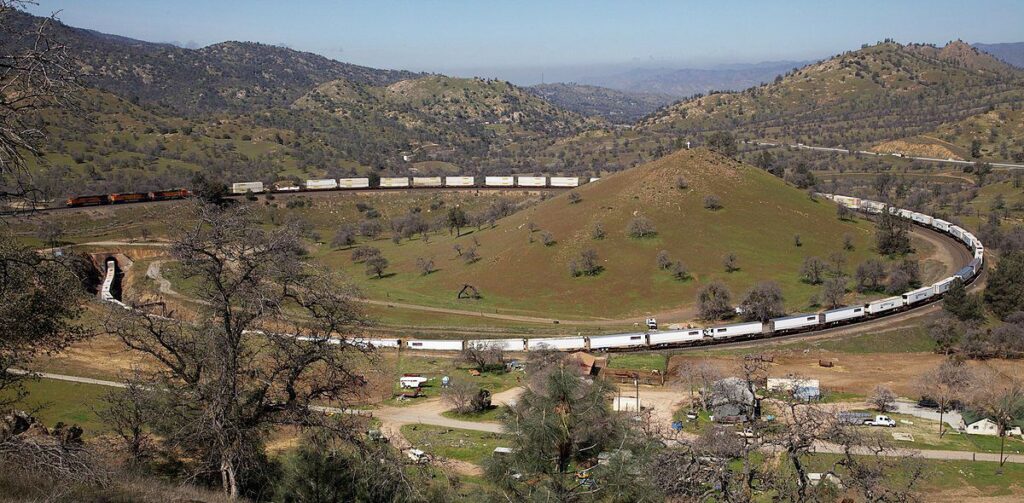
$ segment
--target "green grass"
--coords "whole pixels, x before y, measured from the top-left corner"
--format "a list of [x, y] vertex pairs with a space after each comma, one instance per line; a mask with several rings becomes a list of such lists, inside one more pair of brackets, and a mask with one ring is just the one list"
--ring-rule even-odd
[[435, 456], [459, 460], [479, 465], [493, 453], [495, 447], [511, 447], [510, 440], [506, 435], [470, 430], [455, 429], [425, 425], [403, 425], [400, 432], [413, 446]]
[[667, 372], [668, 355], [664, 353], [616, 353], [609, 356], [609, 360], [608, 364], [609, 368], [614, 368], [651, 371], [656, 370], [662, 373]]
[[32, 413], [45, 427], [52, 427], [58, 422], [79, 425], [85, 430], [86, 436], [106, 432], [107, 428], [96, 413], [105, 407], [103, 396], [115, 388], [47, 379], [25, 381], [25, 385], [28, 395], [12, 406]]

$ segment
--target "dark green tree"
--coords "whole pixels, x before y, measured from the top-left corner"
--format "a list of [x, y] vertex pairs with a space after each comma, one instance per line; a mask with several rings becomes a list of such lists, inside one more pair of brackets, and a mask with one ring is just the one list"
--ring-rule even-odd
[[737, 142], [735, 137], [731, 133], [723, 131], [719, 131], [713, 133], [707, 137], [707, 146], [711, 149], [727, 157], [735, 157], [738, 152]]
[[456, 206], [449, 208], [446, 217], [446, 223], [450, 232], [454, 230], [457, 237], [461, 235], [461, 229], [469, 224], [469, 219], [464, 211], [461, 207]]
[[1024, 252], [1016, 251], [1003, 256], [994, 270], [990, 274], [984, 296], [985, 302], [993, 312], [1001, 318], [1005, 318], [1009, 314], [1024, 309]]
[[893, 214], [888, 211], [884, 211], [877, 217], [876, 226], [876, 245], [877, 249], [880, 254], [893, 256], [898, 255], [904, 255], [912, 252], [910, 237], [910, 222]]

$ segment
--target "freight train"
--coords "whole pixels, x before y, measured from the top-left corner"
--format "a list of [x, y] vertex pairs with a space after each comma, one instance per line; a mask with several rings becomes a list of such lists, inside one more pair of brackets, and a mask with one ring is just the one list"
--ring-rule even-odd
[[[381, 348], [401, 348], [418, 351], [460, 351], [471, 346], [497, 346], [505, 350], [517, 352], [538, 350], [544, 348], [563, 351], [585, 350], [622, 351], [715, 343], [815, 331], [842, 325], [854, 324], [883, 317], [939, 300], [958, 281], [969, 285], [984, 269], [984, 246], [972, 233], [950, 222], [909, 210], [894, 208], [880, 202], [839, 195], [819, 194], [824, 197], [855, 210], [876, 214], [887, 211], [927, 228], [952, 236], [972, 252], [972, 259], [956, 273], [933, 284], [909, 291], [900, 295], [820, 312], [803, 313], [770, 319], [766, 322], [754, 321], [707, 327], [661, 331], [652, 329], [642, 332], [588, 336], [452, 340], [382, 338], [356, 338], [352, 342], [361, 346]], [[109, 285], [115, 270], [111, 260], [105, 277], [102, 299], [124, 306], [109, 294]]]
[[556, 176], [487, 176], [483, 177], [461, 176], [440, 176], [414, 177], [380, 177], [375, 187], [371, 185], [369, 178], [310, 179], [299, 185], [279, 183], [268, 186], [258, 181], [232, 183], [231, 193], [237, 195], [251, 193], [255, 194], [267, 192], [300, 192], [334, 190], [359, 189], [459, 188], [575, 188], [584, 183], [598, 181], [597, 177], [588, 178]]
[[191, 192], [186, 189], [167, 190], [150, 192], [116, 193], [101, 195], [91, 195], [71, 197], [66, 200], [66, 206], [71, 207], [96, 206], [96, 205], [119, 204], [135, 203], [157, 201], [184, 199], [190, 196]]

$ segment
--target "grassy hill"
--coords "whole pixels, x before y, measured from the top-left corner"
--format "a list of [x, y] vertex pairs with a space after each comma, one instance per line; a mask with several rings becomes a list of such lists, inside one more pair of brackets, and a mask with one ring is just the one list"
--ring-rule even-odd
[[622, 91], [603, 87], [570, 83], [553, 83], [530, 86], [525, 90], [565, 109], [587, 116], [596, 116], [617, 124], [632, 123], [664, 106], [677, 100], [667, 94]]
[[886, 42], [842, 54], [779, 77], [772, 83], [737, 93], [717, 93], [682, 102], [663, 109], [641, 123], [643, 129], [671, 134], [695, 135], [718, 130], [730, 130], [742, 136], [784, 139], [830, 145], [849, 145], [910, 136], [983, 112], [993, 106], [1020, 101], [1024, 96], [1024, 73], [959, 41], [941, 48], [923, 45], [904, 45]]
[[[941, 125], [934, 131], [899, 140], [882, 142], [873, 148], [880, 152], [897, 151], [909, 154], [935, 156], [942, 158], [993, 160], [997, 161], [1024, 162], [1024, 111], [1015, 106], [1001, 106], [956, 122]], [[978, 142], [980, 155], [976, 158], [972, 154], [973, 142]]]
[[[467, 233], [458, 238], [442, 234], [425, 243], [417, 237], [396, 245], [385, 239], [364, 243], [379, 248], [391, 264], [390, 275], [380, 279], [367, 278], [362, 264], [352, 264], [349, 250], [320, 250], [316, 254], [321, 261], [356, 278], [371, 297], [438, 306], [523, 313], [542, 313], [564, 317], [623, 317], [677, 309], [678, 318], [689, 317], [697, 288], [715, 279], [725, 281], [738, 297], [758, 280], [777, 280], [782, 286], [790, 309], [804, 308], [817, 288], [799, 282], [798, 271], [805, 255], [826, 256], [842, 249], [843, 235], [850, 235], [856, 246], [848, 255], [848, 269], [871, 255], [872, 225], [866, 222], [840, 222], [834, 206], [825, 200], [812, 200], [804, 193], [757, 169], [701, 149], [680, 152], [584, 186], [577, 191], [582, 201], [571, 205], [568, 192], [499, 220], [495, 227]], [[605, 270], [595, 277], [571, 278], [567, 263], [586, 249], [595, 249]], [[655, 265], [658, 251], [665, 250], [688, 267], [694, 279], [679, 282]], [[626, 235], [627, 224], [637, 215], [649, 219], [658, 231], [655, 237], [636, 239]], [[465, 284], [472, 284], [484, 294], [481, 301], [457, 301], [454, 294]], [[455, 243], [465, 250], [475, 246], [482, 259], [467, 265], [452, 248]], [[721, 258], [731, 251], [738, 256], [740, 271], [725, 273]], [[432, 258], [439, 270], [426, 276], [418, 273], [418, 258]], [[716, 212], [704, 208], [704, 197], [713, 194], [722, 200], [724, 207]], [[607, 234], [601, 241], [591, 238], [592, 227], [600, 221]], [[688, 180], [688, 189], [678, 189], [674, 184], [679, 176]], [[556, 243], [544, 246], [542, 233], [550, 233]], [[794, 246], [794, 233], [800, 235], [804, 246]]]

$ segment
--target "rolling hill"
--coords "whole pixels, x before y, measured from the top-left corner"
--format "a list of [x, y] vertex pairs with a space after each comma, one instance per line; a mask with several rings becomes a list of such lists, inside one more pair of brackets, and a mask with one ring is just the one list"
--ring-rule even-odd
[[1004, 62], [1019, 68], [1024, 68], [1024, 42], [1017, 42], [1015, 43], [1004, 43], [988, 44], [978, 43], [972, 44], [973, 47], [992, 55]]
[[787, 74], [772, 83], [736, 93], [717, 93], [678, 103], [653, 114], [639, 125], [641, 129], [669, 134], [697, 135], [712, 131], [729, 130], [746, 137], [773, 138], [827, 145], [854, 145], [910, 136], [983, 112], [991, 107], [1024, 100], [1024, 73], [957, 40], [943, 47], [886, 42], [845, 53]]
[[562, 108], [587, 116], [597, 116], [616, 124], [633, 123], [658, 109], [677, 100], [665, 94], [658, 94], [622, 91], [596, 86], [571, 83], [538, 84], [524, 89]]
[[[1015, 162], [1024, 162], [1024, 111], [1012, 106], [1001, 106], [977, 115], [971, 116], [956, 122], [941, 125], [936, 130], [906, 138], [882, 142], [874, 146], [873, 150], [885, 153], [894, 152], [931, 157], [976, 160]], [[972, 156], [972, 148], [977, 141], [978, 157]]]
[[[703, 149], [678, 152], [636, 168], [617, 173], [577, 189], [581, 201], [572, 205], [566, 192], [500, 220], [494, 228], [472, 229], [458, 238], [442, 234], [425, 243], [417, 237], [395, 244], [383, 238], [362, 244], [378, 247], [391, 263], [390, 276], [379, 279], [367, 278], [362, 264], [353, 264], [348, 250], [318, 250], [315, 256], [332, 268], [348, 272], [370, 296], [394, 301], [466, 309], [494, 309], [521, 314], [540, 313], [567, 318], [635, 316], [650, 312], [674, 311], [677, 319], [690, 318], [697, 288], [717, 278], [727, 283], [737, 297], [757, 281], [772, 279], [781, 283], [790, 309], [804, 308], [817, 288], [799, 282], [798, 271], [805, 255], [826, 256], [842, 249], [844, 235], [850, 234], [856, 249], [846, 253], [848, 269], [871, 255], [872, 225], [866, 222], [844, 222], [837, 220], [835, 207], [826, 200], [811, 200], [806, 194], [757, 168], [735, 162]], [[605, 271], [594, 277], [571, 277], [567, 264], [587, 248], [595, 250]], [[680, 282], [656, 265], [656, 254], [666, 249], [674, 260], [682, 261], [694, 277]], [[658, 232], [654, 237], [638, 239], [626, 235], [628, 222], [641, 216], [651, 221]], [[479, 301], [457, 301], [455, 295], [465, 283], [477, 287], [484, 297]], [[467, 265], [452, 248], [458, 243], [464, 251], [476, 246], [481, 260]], [[726, 273], [721, 258], [731, 251], [738, 256], [740, 271]], [[420, 274], [416, 262], [422, 258], [432, 258], [439, 270], [426, 276]], [[716, 211], [704, 209], [704, 197], [713, 194], [722, 200], [724, 207]], [[602, 239], [591, 238], [594, 224], [601, 223], [607, 235]], [[679, 176], [689, 181], [686, 189], [675, 188]], [[547, 247], [542, 234], [549, 232], [555, 243]], [[800, 234], [803, 246], [794, 245], [794, 234]]]

